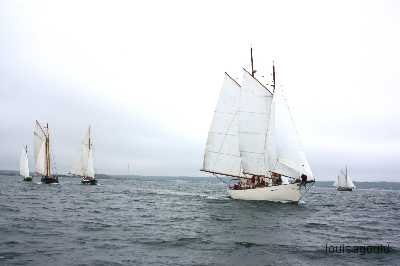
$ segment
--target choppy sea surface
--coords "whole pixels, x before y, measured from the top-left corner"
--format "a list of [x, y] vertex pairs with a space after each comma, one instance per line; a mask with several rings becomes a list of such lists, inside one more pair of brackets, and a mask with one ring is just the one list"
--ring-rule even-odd
[[[400, 183], [356, 183], [357, 190], [350, 192], [338, 192], [332, 187], [332, 183], [320, 183], [313, 187], [300, 204], [290, 204], [229, 200], [223, 183], [212, 177], [117, 177], [99, 178], [99, 186], [82, 186], [78, 178], [60, 178], [60, 185], [49, 185], [39, 184], [39, 178], [35, 177], [32, 183], [24, 182], [18, 176], [0, 176], [0, 265], [301, 265], [400, 265]], [[390, 245], [389, 253], [326, 253], [326, 245]]]

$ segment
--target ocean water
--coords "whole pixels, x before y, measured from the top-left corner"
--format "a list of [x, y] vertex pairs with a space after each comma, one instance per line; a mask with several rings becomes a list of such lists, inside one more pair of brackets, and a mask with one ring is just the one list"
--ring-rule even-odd
[[[27, 183], [15, 176], [0, 176], [0, 265], [300, 265], [400, 265], [400, 183], [356, 183], [358, 189], [353, 192], [338, 192], [332, 187], [332, 183], [318, 183], [299, 204], [236, 201], [228, 198], [223, 184], [214, 178], [162, 177], [118, 177], [100, 178], [98, 187], [81, 185], [78, 178], [60, 178], [60, 185], [41, 185], [37, 176], [32, 183]], [[327, 245], [390, 245], [389, 253], [327, 253]]]

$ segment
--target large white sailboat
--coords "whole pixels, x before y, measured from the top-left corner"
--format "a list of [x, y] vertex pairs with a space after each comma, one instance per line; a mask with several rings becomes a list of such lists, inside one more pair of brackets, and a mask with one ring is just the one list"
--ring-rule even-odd
[[34, 148], [35, 168], [36, 172], [41, 175], [41, 182], [47, 184], [58, 183], [58, 177], [52, 174], [51, 169], [52, 162], [50, 144], [50, 136], [48, 124], [46, 124], [46, 127], [42, 127], [38, 121], [36, 120], [34, 127]]
[[81, 178], [81, 183], [84, 184], [89, 184], [93, 185], [97, 184], [97, 180], [95, 178], [95, 174], [93, 158], [93, 149], [92, 130], [90, 126], [89, 127], [86, 133], [82, 142], [81, 152], [81, 156], [75, 174], [80, 176]]
[[237, 183], [229, 187], [228, 192], [231, 198], [245, 200], [257, 200], [287, 202], [298, 202], [315, 181], [313, 175], [301, 146], [288, 106], [281, 87], [275, 83], [275, 66], [273, 66], [273, 80], [271, 85], [263, 84], [255, 77], [255, 71], [253, 67], [253, 58], [251, 49], [251, 73], [243, 68], [243, 84], [239, 84], [226, 73], [213, 119], [208, 135], [205, 151], [202, 171], [217, 175], [227, 176], [237, 179]]
[[335, 181], [334, 186], [340, 191], [352, 191], [355, 187], [354, 183], [353, 183], [351, 178], [348, 174], [348, 172], [347, 165], [343, 171], [342, 169], [337, 177], [337, 180]]
[[32, 177], [29, 174], [28, 154], [27, 146], [26, 146], [22, 149], [20, 159], [20, 174], [24, 179], [24, 181], [32, 181]]

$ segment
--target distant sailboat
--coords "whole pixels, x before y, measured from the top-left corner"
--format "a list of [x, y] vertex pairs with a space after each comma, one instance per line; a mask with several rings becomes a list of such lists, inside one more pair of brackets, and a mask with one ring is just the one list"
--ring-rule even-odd
[[335, 181], [334, 186], [340, 191], [352, 191], [355, 187], [354, 183], [353, 183], [351, 178], [348, 174], [348, 170], [346, 165], [344, 172], [342, 169], [340, 172], [338, 176], [337, 175], [337, 180]]
[[36, 172], [41, 175], [41, 182], [47, 184], [58, 183], [58, 176], [51, 174], [51, 162], [52, 164], [51, 158], [50, 139], [49, 128], [47, 123], [46, 127], [42, 127], [38, 121], [36, 120], [34, 128], [34, 152], [35, 164]]
[[88, 129], [88, 130], [84, 137], [82, 144], [81, 156], [76, 174], [80, 176], [81, 176], [81, 183], [84, 184], [89, 184], [93, 185], [97, 184], [97, 180], [95, 178], [95, 173], [93, 159], [93, 151], [92, 146], [93, 148], [92, 131], [90, 125]]
[[209, 132], [205, 151], [202, 171], [214, 174], [236, 178], [239, 182], [233, 186], [229, 187], [228, 192], [231, 198], [245, 200], [263, 200], [267, 201], [298, 202], [304, 194], [315, 182], [310, 168], [300, 144], [292, 118], [281, 88], [276, 86], [275, 79], [275, 66], [273, 66], [273, 85], [265, 85], [255, 78], [255, 71], [253, 67], [253, 58], [251, 52], [251, 74], [243, 68], [243, 84], [240, 85], [226, 73], [212, 123]]
[[29, 175], [28, 155], [27, 146], [26, 146], [22, 149], [21, 153], [20, 162], [20, 175], [24, 177], [24, 181], [32, 181], [32, 177], [30, 176]]

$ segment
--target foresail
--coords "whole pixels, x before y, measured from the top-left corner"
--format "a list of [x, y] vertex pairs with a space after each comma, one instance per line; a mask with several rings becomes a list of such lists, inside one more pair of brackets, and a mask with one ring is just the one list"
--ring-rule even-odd
[[95, 172], [94, 168], [93, 155], [92, 150], [89, 151], [88, 159], [87, 172], [87, 176], [91, 177], [95, 177]]
[[89, 128], [84, 137], [82, 142], [80, 159], [73, 172], [78, 175], [83, 176], [87, 176], [94, 177], [93, 159], [92, 150], [91, 129]]
[[39, 149], [38, 155], [37, 155], [35, 163], [35, 168], [36, 172], [42, 175], [47, 175], [46, 170], [46, 150], [45, 152], [46, 148], [45, 142], [43, 142], [41, 147]]
[[341, 170], [338, 176], [337, 188], [338, 187], [347, 187], [346, 175], [344, 171], [345, 170]]
[[29, 175], [28, 159], [27, 154], [25, 149], [23, 148], [21, 152], [20, 163], [20, 175], [26, 177], [30, 176]]
[[241, 88], [228, 74], [226, 74], [219, 97], [217, 105], [209, 132], [204, 156], [203, 169], [205, 171], [235, 176], [239, 176], [241, 173], [241, 160], [239, 152], [239, 141], [238, 137], [239, 123], [239, 118], [238, 113], [240, 92]]
[[25, 153], [25, 149], [22, 149], [20, 157], [20, 166], [19, 164], [20, 171], [20, 175], [23, 176], [24, 176], [24, 172], [23, 168], [24, 169]]
[[242, 164], [243, 172], [246, 173], [260, 175], [266, 175], [269, 168], [269, 160], [267, 151], [266, 140], [267, 134], [269, 130], [269, 124], [272, 99], [272, 93], [249, 73], [244, 69], [243, 83], [241, 91], [239, 114], [239, 145], [240, 155], [242, 159]]
[[347, 176], [347, 186], [352, 188], [355, 187], [354, 182], [353, 184], [352, 180], [350, 176]]
[[268, 136], [268, 151], [270, 155], [270, 170], [291, 177], [299, 177], [303, 174], [306, 174], [309, 178], [313, 176], [304, 152], [302, 149], [297, 131], [294, 124], [289, 108], [281, 88], [276, 88], [272, 105], [271, 122], [270, 120], [271, 129]]

